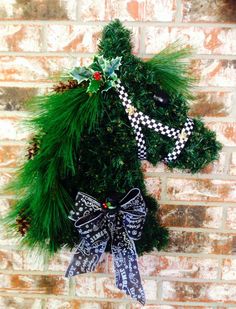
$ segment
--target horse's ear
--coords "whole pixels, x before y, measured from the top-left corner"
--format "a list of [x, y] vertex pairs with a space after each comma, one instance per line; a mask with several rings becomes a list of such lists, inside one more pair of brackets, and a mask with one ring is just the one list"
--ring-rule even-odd
[[119, 20], [115, 20], [107, 25], [104, 29], [102, 33], [102, 37], [100, 42], [99, 45], [99, 54], [101, 54], [106, 58], [110, 59], [119, 56], [126, 56], [132, 52], [132, 43], [131, 38], [132, 34], [131, 33], [128, 29], [124, 28]]

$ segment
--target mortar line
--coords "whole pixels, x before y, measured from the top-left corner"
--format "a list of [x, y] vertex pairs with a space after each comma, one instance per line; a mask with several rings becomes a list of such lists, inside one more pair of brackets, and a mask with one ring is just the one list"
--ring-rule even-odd
[[76, 21], [79, 22], [80, 22], [81, 17], [80, 10], [80, 5], [79, 7], [80, 0], [77, 0], [76, 3]]
[[[78, 299], [82, 301], [89, 301], [101, 303], [104, 302], [110, 302], [112, 303], [132, 305], [134, 304], [134, 301], [128, 298], [116, 299], [118, 298], [110, 298], [90, 297], [82, 296], [72, 297], [65, 295], [40, 294], [32, 293], [26, 294], [21, 293], [21, 297], [28, 298], [46, 299], [51, 298], [61, 300], [67, 300], [69, 301]], [[190, 306], [188, 305], [195, 306], [205, 306], [210, 307], [208, 306], [215, 307], [220, 306], [222, 309], [222, 302], [191, 302], [193, 301], [186, 302], [166, 301], [164, 300], [159, 303], [157, 300], [153, 300], [151, 299], [146, 302], [146, 305], [173, 305]], [[0, 292], [0, 296], [7, 297], [19, 297], [19, 293], [13, 292]], [[227, 302], [227, 308], [229, 305], [231, 309], [233, 304], [235, 306], [235, 302]]]
[[[191, 27], [206, 28], [229, 28], [233, 29], [236, 28], [236, 23], [227, 23], [213, 22], [209, 23], [205, 22], [199, 22], [165, 21], [124, 21], [123, 24], [127, 26], [141, 26], [148, 25], [146, 26], [167, 27], [180, 27], [187, 28]], [[103, 26], [107, 25], [110, 21], [88, 21], [64, 20], [26, 20], [17, 19], [13, 20], [1, 20], [0, 25], [16, 25], [20, 24], [25, 25], [67, 25], [88, 26]]]
[[[159, 172], [147, 172], [143, 174], [147, 177], [161, 177], [162, 175], [166, 175], [167, 178], [183, 179], [202, 180], [206, 179], [207, 180], [222, 180], [235, 181], [236, 179], [236, 175], [225, 175], [221, 173], [222, 174], [202, 174], [198, 173], [194, 174], [180, 173], [175, 173], [158, 171]], [[235, 201], [228, 201], [233, 203]]]
[[[68, 51], [69, 52], [59, 51], [48, 51], [46, 47], [46, 42], [44, 42], [44, 51], [0, 51], [0, 57], [6, 56], [31, 57], [65, 57], [74, 56], [84, 58], [92, 58], [95, 53], [93, 52]], [[191, 55], [188, 59], [188, 63], [191, 60], [230, 60], [236, 60], [236, 55], [232, 54], [210, 54], [198, 53], [200, 54], [195, 54]], [[145, 49], [143, 45], [142, 51], [141, 48], [138, 54], [141, 58], [149, 58], [153, 57], [156, 53], [150, 54], [145, 53]], [[144, 28], [140, 28], [140, 33], [143, 33], [140, 37], [144, 36], [145, 31]], [[43, 28], [45, 32], [46, 32], [45, 28]]]
[[175, 19], [175, 23], [179, 23], [182, 22], [183, 16], [183, 8], [182, 1], [180, 0], [176, 0], [176, 12]]
[[[206, 253], [195, 253], [175, 252], [168, 252], [163, 250], [161, 251], [154, 250], [147, 254], [149, 255], [162, 256], [181, 257], [186, 257], [202, 259], [232, 259], [232, 260], [236, 259], [236, 256], [222, 254]], [[29, 248], [25, 248], [23, 250], [21, 247], [12, 245], [0, 245], [0, 250], [5, 250], [10, 251], [14, 250], [15, 251], [33, 251]]]
[[[196, 277], [189, 278], [185, 277], [163, 276], [159, 276], [161, 275], [154, 276], [146, 275], [141, 273], [141, 275], [143, 280], [154, 281], [161, 283], [164, 281], [176, 282], [191, 283], [217, 283], [221, 284], [223, 283], [227, 284], [232, 285], [236, 283], [236, 280], [226, 280], [216, 279], [194, 278]], [[48, 272], [42, 271], [34, 271], [12, 270], [1, 270], [0, 273], [6, 275], [32, 276], [34, 277], [41, 276], [57, 276], [59, 277], [64, 276], [65, 272], [63, 271], [52, 271]], [[109, 278], [114, 279], [116, 274], [112, 273], [85, 273], [79, 276], [81, 277], [92, 278], [96, 279], [103, 278]], [[69, 292], [68, 296], [75, 296], [75, 294], [70, 294]]]
[[172, 231], [191, 232], [197, 233], [212, 234], [235, 234], [236, 237], [236, 230], [228, 229], [216, 228], [203, 228], [185, 227], [168, 227], [168, 230]]

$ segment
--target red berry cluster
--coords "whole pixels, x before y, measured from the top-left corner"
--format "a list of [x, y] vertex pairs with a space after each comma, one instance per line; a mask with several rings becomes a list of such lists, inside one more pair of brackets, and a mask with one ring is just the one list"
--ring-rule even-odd
[[102, 74], [101, 73], [97, 71], [98, 72], [94, 72], [93, 77], [94, 79], [98, 81], [101, 80], [102, 76]]
[[109, 208], [108, 207], [107, 203], [102, 203], [102, 207], [105, 209]]

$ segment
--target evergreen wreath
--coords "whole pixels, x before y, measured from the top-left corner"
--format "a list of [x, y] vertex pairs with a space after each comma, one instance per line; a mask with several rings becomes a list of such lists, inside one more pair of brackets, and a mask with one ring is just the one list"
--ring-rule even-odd
[[[126, 193], [134, 188], [139, 188], [148, 210], [141, 237], [135, 244], [138, 254], [151, 251], [155, 248], [160, 250], [168, 243], [168, 230], [159, 223], [157, 213], [158, 205], [155, 199], [149, 195], [145, 187], [144, 176], [141, 169], [141, 160], [146, 159], [154, 165], [163, 160], [171, 168], [176, 168], [195, 173], [217, 158], [221, 147], [220, 143], [216, 141], [215, 133], [206, 128], [200, 119], [191, 119], [187, 117], [189, 106], [188, 101], [193, 98], [190, 91], [193, 81], [183, 59], [191, 54], [190, 48], [179, 48], [178, 44], [173, 44], [145, 62], [132, 54], [131, 33], [117, 20], [107, 25], [103, 31], [97, 54], [89, 67], [76, 67], [55, 86], [52, 93], [34, 98], [31, 104], [35, 115], [27, 123], [35, 133], [28, 149], [28, 160], [23, 164], [11, 186], [19, 198], [8, 214], [6, 221], [13, 231], [22, 232], [21, 242], [32, 248], [35, 247], [52, 254], [64, 246], [74, 248], [80, 241], [78, 230], [68, 218], [76, 209], [74, 202], [78, 190], [89, 194], [94, 204], [101, 202], [104, 207], [111, 209]], [[106, 251], [111, 251], [111, 240], [106, 243]]]

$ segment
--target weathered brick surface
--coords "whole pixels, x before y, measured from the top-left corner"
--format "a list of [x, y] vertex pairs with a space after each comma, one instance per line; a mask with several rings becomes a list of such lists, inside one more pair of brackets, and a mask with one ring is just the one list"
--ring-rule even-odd
[[40, 271], [44, 270], [44, 261], [43, 257], [41, 257], [37, 256], [35, 252], [26, 251], [18, 250], [6, 250], [2, 249], [1, 251], [0, 249], [0, 269], [3, 270], [35, 270]]
[[163, 282], [163, 300], [178, 301], [183, 301], [183, 302], [187, 301], [194, 300], [198, 302], [219, 302], [235, 304], [236, 302], [236, 290], [234, 284], [228, 284], [206, 283], [172, 282], [165, 281], [167, 282]]
[[236, 83], [236, 69], [235, 60], [223, 60], [213, 59], [215, 60], [209, 59], [211, 60], [192, 60], [192, 71], [199, 81], [199, 86], [206, 86], [227, 87], [235, 87]]
[[80, 13], [82, 21], [87, 21], [110, 20], [118, 18], [124, 21], [171, 21], [175, 18], [176, 8], [176, 0], [159, 0], [158, 3], [154, 0], [143, 0], [139, 1], [133, 0], [122, 0], [118, 1], [114, 0], [109, 1], [87, 0], [89, 1], [82, 0], [80, 8], [81, 13]]
[[[78, 52], [85, 53], [92, 53], [97, 52], [97, 48], [101, 34], [102, 26], [91, 27], [93, 26], [84, 26], [78, 25], [80, 26], [64, 25], [50, 25], [46, 27], [46, 34], [47, 32], [46, 40], [47, 50], [50, 51]], [[131, 29], [133, 33], [133, 39], [134, 51], [136, 54], [139, 50], [139, 27], [132, 27]]]
[[231, 175], [236, 175], [236, 152], [233, 152], [231, 156], [230, 167], [230, 171], [229, 171]]
[[226, 217], [226, 228], [232, 229], [236, 229], [236, 207], [229, 207], [227, 208]]
[[[139, 257], [138, 261], [148, 301], [144, 309], [218, 309], [235, 308], [236, 302], [236, 209], [235, 205], [236, 197], [236, 112], [235, 103], [236, 69], [235, 13], [236, 5], [234, 0], [203, 1], [187, 0], [52, 0], [9, 0], [0, 2], [0, 187], [2, 188], [14, 177], [15, 170], [25, 158], [26, 142], [31, 133], [22, 125], [21, 120], [27, 117], [27, 102], [32, 96], [50, 91], [56, 77], [76, 65], [89, 65], [93, 55], [96, 51], [102, 28], [108, 21], [120, 18], [133, 33], [132, 37], [135, 54], [146, 59], [172, 42], [179, 39], [196, 48], [196, 53], [189, 62], [193, 73], [198, 78], [197, 87], [193, 89], [197, 99], [190, 103], [190, 116], [203, 116], [208, 127], [216, 132], [218, 139], [224, 146], [219, 158], [196, 175], [185, 177], [185, 173], [177, 169], [170, 170], [162, 163], [155, 167], [146, 161], [141, 162], [148, 191], [157, 199], [161, 201], [159, 216], [162, 224], [170, 228], [170, 244], [160, 253], [154, 251]], [[0, 308], [7, 309], [140, 309], [141, 306], [133, 302], [115, 287], [112, 256], [108, 253], [104, 255], [94, 274], [82, 275], [70, 280], [64, 278], [64, 273], [75, 251], [64, 250], [51, 259], [39, 257], [37, 252], [24, 250], [18, 243], [17, 239], [6, 232], [1, 223], [0, 228]], [[13, 204], [15, 192], [0, 191], [0, 217], [4, 216]]]
[[159, 178], [155, 177], [146, 177], [145, 181], [146, 187], [149, 193], [156, 198], [159, 199], [161, 194], [161, 183]]
[[75, 299], [71, 300], [66, 300], [50, 298], [46, 300], [46, 309], [97, 309], [127, 309], [127, 304], [109, 302], [91, 301]]
[[183, 21], [190, 22], [225, 22], [227, 23], [236, 22], [235, 9], [235, 0], [223, 0], [219, 1], [211, 0], [206, 1], [202, 0], [198, 1], [192, 0], [183, 0]]
[[217, 92], [205, 92], [201, 91], [203, 92], [198, 92], [196, 95], [196, 100], [194, 100], [191, 104], [190, 115], [193, 116], [217, 117], [224, 117], [228, 116], [235, 117], [234, 104], [236, 98], [234, 92], [227, 92], [223, 91]]
[[188, 232], [190, 231], [171, 231], [170, 235], [171, 235], [170, 241], [168, 246], [166, 249], [167, 252], [177, 252], [207, 254], [220, 254], [231, 255], [236, 253], [236, 234], [218, 233]]
[[11, 1], [2, 1], [0, 5], [0, 19], [5, 20], [11, 19], [30, 20], [36, 20], [34, 19], [43, 20], [53, 20], [51, 19], [60, 20], [76, 20], [76, 0], [65, 1], [53, 0], [54, 1], [46, 0], [39, 1], [37, 0], [31, 0], [23, 2], [19, 0], [13, 0]]
[[8, 117], [1, 117], [0, 120], [0, 134], [1, 140], [23, 141], [26, 140], [29, 134], [29, 132], [26, 128], [22, 123], [22, 118], [20, 118], [15, 116], [12, 116]]
[[49, 77], [64, 70], [69, 69], [72, 67], [74, 60], [72, 57], [36, 57], [30, 56], [26, 57], [16, 56], [0, 56], [0, 81], [11, 81], [38, 82], [46, 82], [50, 81]]
[[218, 140], [225, 146], [236, 146], [236, 122], [210, 122], [206, 124], [208, 127], [216, 132]]
[[223, 210], [222, 207], [214, 206], [206, 206], [200, 205], [202, 206], [176, 205], [172, 205], [162, 204], [160, 208], [160, 216], [162, 224], [169, 227], [174, 227], [197, 228], [220, 228], [222, 223], [222, 214]]
[[20, 162], [24, 160], [24, 157], [26, 153], [26, 151], [25, 147], [21, 146], [13, 145], [9, 146], [5, 145], [0, 145], [0, 168], [13, 168], [17, 167], [20, 163]]
[[14, 51], [18, 52], [23, 51], [30, 51], [37, 52], [41, 51], [42, 47], [42, 27], [37, 25], [24, 25], [17, 24], [13, 25], [0, 25], [0, 30], [1, 34], [0, 41], [0, 51]]
[[0, 90], [0, 110], [3, 111], [21, 111], [27, 109], [29, 99], [38, 94], [42, 94], [46, 92], [46, 89], [31, 88], [25, 87], [27, 88], [19, 87], [1, 87]]
[[40, 299], [30, 298], [17, 297], [7, 296], [0, 296], [0, 307], [2, 308], [21, 309], [31, 309], [29, 308], [36, 309], [42, 309], [42, 302]]
[[14, 275], [0, 274], [0, 292], [15, 292], [31, 294], [32, 293], [41, 294], [64, 295], [68, 293], [68, 281], [61, 276], [49, 275]]
[[183, 43], [190, 44], [196, 48], [196, 52], [200, 54], [236, 54], [236, 45], [233, 39], [236, 33], [236, 29], [230, 28], [218, 28], [184, 27], [153, 27], [146, 27], [146, 37], [145, 41], [146, 51], [147, 54], [153, 54], [159, 52], [169, 44], [175, 42], [178, 37]]
[[225, 280], [235, 280], [236, 278], [236, 259], [225, 259], [223, 260], [222, 273], [222, 279]]
[[167, 183], [167, 193], [168, 199], [178, 201], [217, 201], [234, 202], [236, 197], [236, 180], [200, 179], [186, 179], [168, 178]]
[[[216, 279], [218, 272], [218, 263], [217, 259], [203, 258], [194, 257], [178, 256], [158, 255], [153, 252], [152, 254], [147, 254], [142, 256], [138, 258], [139, 269], [142, 276], [155, 276], [159, 278], [163, 277], [182, 278], [191, 278], [212, 279]], [[114, 273], [113, 266], [113, 260], [111, 254], [108, 258], [108, 267], [109, 273]]]

